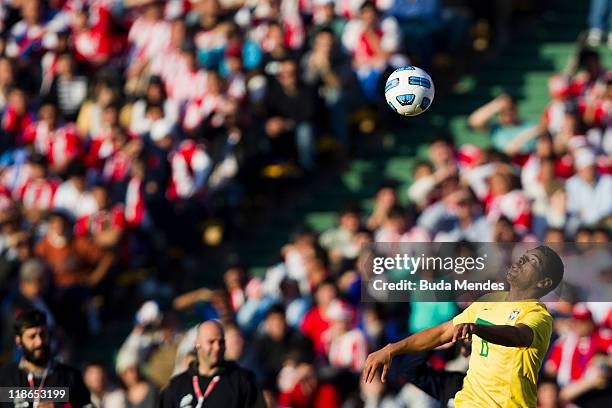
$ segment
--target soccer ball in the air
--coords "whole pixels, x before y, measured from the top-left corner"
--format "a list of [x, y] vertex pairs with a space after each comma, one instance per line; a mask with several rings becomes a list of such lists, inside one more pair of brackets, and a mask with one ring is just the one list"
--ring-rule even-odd
[[434, 98], [435, 91], [433, 82], [428, 73], [418, 67], [410, 66], [407, 66], [396, 69], [388, 78], [385, 85], [385, 97], [390, 108], [399, 114], [406, 116], [414, 116], [423, 113], [431, 104]]

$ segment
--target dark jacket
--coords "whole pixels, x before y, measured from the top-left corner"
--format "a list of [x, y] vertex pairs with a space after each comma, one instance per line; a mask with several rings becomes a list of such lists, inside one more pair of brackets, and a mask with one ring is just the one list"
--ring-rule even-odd
[[[256, 386], [254, 374], [232, 362], [224, 362], [217, 374], [220, 378], [204, 402], [203, 406], [230, 408], [265, 407], [262, 395]], [[159, 406], [163, 408], [194, 408], [197, 404], [197, 397], [193, 385], [193, 377], [197, 376], [202, 394], [204, 394], [214, 376], [209, 377], [198, 374], [197, 365], [192, 364], [187, 371], [172, 378], [167, 387], [162, 391]]]
[[[81, 372], [76, 369], [58, 362], [51, 363], [43, 388], [52, 387], [66, 387], [70, 390], [68, 391], [70, 405], [74, 408], [80, 408], [90, 403], [90, 394], [83, 382]], [[27, 371], [19, 368], [19, 363], [10, 363], [0, 368], [0, 384], [4, 387], [23, 387], [28, 388]], [[0, 407], [4, 408], [22, 406], [16, 400], [15, 403], [0, 403]], [[34, 384], [35, 388], [39, 386], [41, 378], [34, 378]], [[63, 406], [61, 402], [55, 406]]]

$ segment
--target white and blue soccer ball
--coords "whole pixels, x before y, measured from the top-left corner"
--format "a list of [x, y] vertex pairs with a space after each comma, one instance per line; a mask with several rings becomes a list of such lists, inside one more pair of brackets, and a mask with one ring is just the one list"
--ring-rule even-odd
[[415, 116], [420, 114], [429, 108], [434, 98], [435, 91], [433, 82], [429, 74], [422, 69], [414, 66], [405, 66], [397, 69], [388, 77], [385, 86], [385, 97], [388, 104], [392, 110], [401, 115], [408, 116]]

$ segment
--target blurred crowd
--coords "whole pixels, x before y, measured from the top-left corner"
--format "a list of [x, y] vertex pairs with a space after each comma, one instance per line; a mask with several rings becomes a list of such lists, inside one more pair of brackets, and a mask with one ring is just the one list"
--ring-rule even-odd
[[[45, 312], [56, 339], [54, 350], [69, 360], [70, 347], [102, 332], [101, 301], [110, 309], [121, 293], [115, 283], [132, 279], [124, 272], [156, 265], [170, 244], [190, 253], [200, 249], [202, 222], [221, 213], [231, 220], [238, 213], [241, 197], [257, 184], [259, 174], [277, 171], [309, 175], [317, 172], [317, 146], [325, 134], [342, 150], [351, 151], [351, 114], [365, 105], [379, 105], [385, 72], [414, 60], [428, 68], [436, 52], [456, 53], [469, 25], [473, 8], [444, 7], [441, 1], [400, 0], [370, 1], [111, 0], [67, 1], [14, 0], [0, 5], [0, 288], [2, 333], [9, 333], [15, 311], [33, 307]], [[254, 371], [268, 399], [283, 407], [398, 406], [435, 407], [433, 398], [414, 385], [399, 363], [388, 385], [357, 383], [367, 353], [401, 337], [452, 318], [464, 304], [414, 302], [407, 304], [360, 303], [360, 248], [371, 242], [485, 241], [496, 242], [610, 242], [612, 217], [612, 77], [595, 51], [582, 51], [579, 72], [549, 78], [550, 102], [538, 124], [523, 120], [512, 97], [502, 94], [467, 118], [474, 131], [489, 132], [492, 148], [455, 144], [450, 134], [434, 135], [425, 160], [414, 167], [412, 185], [404, 191], [391, 182], [380, 185], [369, 212], [351, 203], [338, 212], [337, 226], [319, 234], [305, 227], [297, 229], [263, 277], [249, 276], [245, 260], [228, 265], [221, 288], [202, 288], [177, 296], [171, 288], [139, 307], [133, 329], [112, 360], [87, 363], [83, 378], [98, 406], [154, 406], [158, 390], [193, 360], [194, 329], [183, 326], [185, 315], [200, 320], [217, 318], [224, 323], [228, 358]], [[610, 399], [611, 305], [565, 303], [551, 306], [556, 316], [555, 339], [538, 392], [542, 407], [594, 406]], [[426, 355], [414, 371], [426, 367], [442, 372], [465, 373], [470, 350], [468, 344]], [[3, 337], [0, 346], [7, 360], [13, 358], [12, 339]], [[507, 19], [507, 2], [501, 1], [493, 19]], [[508, 36], [504, 23], [497, 26], [500, 43]], [[113, 314], [127, 316], [121, 308]]]
[[[215, 246], [226, 236], [240, 237], [240, 227], [250, 213], [243, 211], [246, 196], [260, 193], [264, 178], [301, 177], [307, 181], [321, 169], [317, 160], [318, 147], [328, 141], [341, 158], [352, 151], [353, 112], [381, 103], [384, 73], [408, 62], [410, 54], [427, 66], [436, 52], [459, 53], [476, 7], [466, 1], [447, 6], [440, 1], [333, 1], [107, 0], [15, 0], [0, 3], [0, 294], [3, 298], [20, 285], [20, 268], [30, 260], [30, 270], [49, 270], [47, 306], [54, 312], [59, 327], [77, 342], [100, 331], [100, 310], [115, 316], [128, 292], [116, 288], [149, 279], [149, 293], [170, 293], [179, 286], [171, 269], [194, 269], [194, 257], [200, 256], [203, 241]], [[422, 36], [415, 44], [415, 36], [399, 28], [410, 27]]]

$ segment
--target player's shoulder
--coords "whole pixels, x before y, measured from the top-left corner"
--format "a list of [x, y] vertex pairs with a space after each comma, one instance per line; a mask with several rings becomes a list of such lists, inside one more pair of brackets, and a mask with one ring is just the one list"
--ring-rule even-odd
[[521, 316], [519, 316], [519, 320], [532, 319], [536, 318], [536, 319], [544, 321], [551, 327], [554, 319], [544, 303], [537, 301], [533, 302], [525, 302], [522, 306]]
[[543, 302], [537, 301], [529, 305], [528, 308], [531, 311], [543, 314], [544, 315], [548, 318], [552, 319], [552, 316], [547, 307]]

